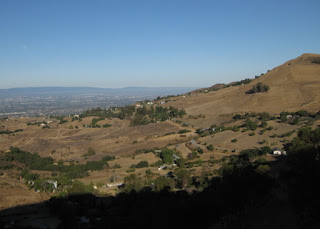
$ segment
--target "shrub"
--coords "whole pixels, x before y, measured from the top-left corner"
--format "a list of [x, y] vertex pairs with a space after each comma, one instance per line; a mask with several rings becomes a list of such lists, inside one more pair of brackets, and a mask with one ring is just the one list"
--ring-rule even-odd
[[237, 139], [232, 139], [231, 142], [233, 143], [237, 142]]
[[267, 154], [271, 152], [271, 148], [268, 146], [264, 146], [260, 148], [261, 155], [263, 155]]
[[266, 121], [262, 121], [260, 127], [263, 128], [267, 127], [268, 123]]
[[207, 146], [207, 148], [209, 151], [213, 151], [214, 150], [214, 146], [211, 144]]
[[115, 160], [115, 156], [111, 156], [107, 155], [108, 156], [104, 156], [102, 159], [102, 161], [111, 161]]
[[198, 147], [195, 149], [193, 150], [199, 153], [199, 154], [203, 154], [204, 153], [203, 149], [202, 149], [199, 147]]
[[120, 164], [116, 164], [112, 166], [113, 169], [120, 168], [121, 168]]
[[259, 135], [263, 135], [266, 130], [264, 129], [260, 131], [259, 130]]
[[147, 161], [140, 161], [136, 166], [136, 168], [140, 168], [149, 167], [149, 165]]
[[135, 169], [133, 168], [131, 168], [125, 171], [128, 173], [136, 172], [135, 171]]
[[247, 119], [243, 126], [244, 127], [245, 127], [249, 130], [254, 130], [252, 131], [256, 130], [257, 126], [257, 123], [252, 121], [253, 120]]
[[82, 157], [92, 156], [95, 155], [95, 150], [91, 147], [89, 148], [88, 149], [88, 150], [86, 154], [82, 155]]
[[185, 129], [180, 130], [178, 133], [181, 134], [189, 132], [190, 132], [192, 131]]

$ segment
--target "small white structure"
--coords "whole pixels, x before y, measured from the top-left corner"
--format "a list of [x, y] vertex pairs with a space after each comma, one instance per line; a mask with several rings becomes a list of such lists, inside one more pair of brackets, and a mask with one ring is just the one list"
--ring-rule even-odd
[[172, 155], [174, 156], [172, 156], [174, 160], [177, 160], [181, 158], [177, 155], [175, 154], [174, 154]]
[[152, 105], [154, 103], [152, 102], [147, 102], [147, 105]]
[[272, 154], [275, 155], [281, 155], [285, 153], [282, 153], [282, 150], [278, 148], [276, 148], [272, 150]]
[[107, 187], [111, 187], [120, 186], [124, 184], [122, 183], [113, 183], [111, 184], [107, 184]]
[[161, 170], [166, 168], [168, 166], [165, 165], [163, 165], [159, 167], [158, 170]]
[[52, 184], [53, 184], [54, 189], [57, 189], [58, 185], [57, 181], [49, 180], [47, 180], [47, 183]]
[[80, 117], [77, 113], [76, 115], [75, 113], [74, 118], [80, 118]]

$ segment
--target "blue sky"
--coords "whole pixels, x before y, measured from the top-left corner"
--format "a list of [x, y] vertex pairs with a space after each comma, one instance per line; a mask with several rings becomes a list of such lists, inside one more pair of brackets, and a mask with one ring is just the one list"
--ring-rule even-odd
[[303, 53], [320, 53], [320, 27], [319, 20], [320, 0], [293, 0], [287, 1], [259, 0], [249, 1], [229, 0], [223, 1], [207, 0], [157, 0], [69, 1], [36, 1], [30, 0], [24, 1], [0, 0], [0, 88], [39, 86], [85, 86], [104, 87], [149, 86], [153, 87], [172, 86], [203, 87], [222, 82], [229, 82], [259, 75], [288, 60], [295, 58]]

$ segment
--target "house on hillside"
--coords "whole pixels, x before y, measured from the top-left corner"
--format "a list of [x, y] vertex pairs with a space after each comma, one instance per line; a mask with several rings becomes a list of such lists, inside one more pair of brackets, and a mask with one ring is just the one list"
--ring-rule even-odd
[[286, 155], [286, 151], [283, 150], [279, 148], [276, 148], [272, 149], [272, 154], [275, 155]]
[[178, 155], [174, 154], [172, 155], [174, 156], [172, 156], [174, 160], [179, 160], [180, 158]]
[[58, 184], [57, 181], [49, 180], [45, 181], [49, 184], [52, 184], [54, 189], [57, 189], [58, 188]]
[[158, 170], [162, 170], [167, 168], [167, 165], [163, 165], [159, 167]]

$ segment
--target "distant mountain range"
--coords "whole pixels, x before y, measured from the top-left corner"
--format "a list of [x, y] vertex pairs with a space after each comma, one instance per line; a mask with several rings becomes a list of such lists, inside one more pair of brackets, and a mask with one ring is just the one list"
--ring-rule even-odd
[[93, 95], [116, 96], [161, 96], [174, 95], [186, 93], [196, 89], [191, 87], [136, 87], [114, 88], [107, 88], [85, 87], [27, 87], [25, 88], [18, 88], [4, 89], [0, 89], [0, 97], [9, 97], [32, 96], [66, 96]]

